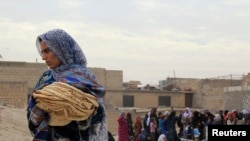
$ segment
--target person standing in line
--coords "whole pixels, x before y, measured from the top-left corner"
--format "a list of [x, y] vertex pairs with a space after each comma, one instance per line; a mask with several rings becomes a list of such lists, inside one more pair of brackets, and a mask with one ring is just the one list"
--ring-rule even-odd
[[178, 134], [177, 134], [179, 138], [182, 138], [183, 136], [184, 126], [182, 122], [182, 113], [184, 112], [180, 112], [177, 119], [177, 125], [179, 129], [178, 132]]
[[139, 141], [151, 141], [150, 135], [148, 133], [143, 127], [141, 130], [141, 133], [139, 135]]
[[167, 134], [166, 136], [168, 141], [180, 141], [180, 138], [177, 136], [176, 125], [178, 117], [176, 115], [176, 111], [171, 111], [171, 112], [168, 117], [166, 121], [167, 123]]
[[105, 94], [105, 89], [97, 82], [96, 77], [87, 67], [87, 62], [83, 51], [77, 43], [68, 33], [61, 29], [53, 29], [38, 36], [36, 40], [36, 46], [40, 55], [47, 65], [49, 69], [43, 73], [39, 79], [31, 96], [28, 103], [27, 112], [28, 127], [30, 131], [34, 141], [48, 141], [61, 140], [80, 141], [84, 140], [89, 141], [95, 140], [96, 141], [108, 141], [108, 134], [104, 103], [103, 102], [103, 98]]
[[151, 119], [150, 124], [150, 135], [151, 141], [157, 141], [155, 140], [159, 137], [156, 137], [157, 128], [157, 124], [156, 120], [158, 120], [154, 118], [156, 117], [151, 117], [150, 121]]
[[227, 118], [228, 115], [227, 115], [229, 111], [230, 110], [224, 110], [223, 113], [223, 125], [226, 125], [227, 124], [227, 120], [228, 116]]
[[199, 141], [200, 134], [199, 127], [198, 129], [199, 125], [197, 123], [194, 127], [193, 131], [194, 141]]
[[166, 135], [167, 135], [167, 120], [170, 113], [168, 112], [170, 111], [165, 111], [164, 113], [164, 117], [163, 122], [162, 131], [161, 132]]
[[159, 126], [158, 124], [158, 129], [157, 129], [159, 134], [162, 132], [164, 123], [164, 116], [162, 112], [158, 112], [158, 122]]
[[130, 112], [127, 112], [126, 117], [126, 118], [128, 125], [128, 132], [130, 140], [131, 141], [135, 140], [134, 139], [134, 130], [132, 116]]
[[142, 124], [141, 117], [139, 116], [137, 116], [134, 124], [134, 129], [135, 141], [139, 141], [139, 136], [143, 127], [142, 128], [143, 125]]
[[182, 122], [184, 125], [184, 129], [185, 127], [189, 122], [190, 124], [193, 116], [193, 113], [189, 107], [186, 107], [184, 112], [182, 114]]
[[131, 140], [129, 138], [128, 129], [129, 131], [128, 126], [128, 125], [125, 115], [126, 117], [125, 112], [121, 112], [117, 120], [118, 124], [118, 141], [127, 141]]
[[[155, 119], [158, 119], [157, 114], [157, 108], [156, 107], [152, 107], [150, 112], [146, 113], [143, 121], [143, 127], [144, 127], [148, 134], [150, 134], [150, 128], [149, 123], [150, 125], [150, 120], [153, 116]], [[159, 125], [158, 120], [156, 120], [157, 124], [157, 127]], [[156, 132], [156, 138], [158, 138], [158, 134]]]

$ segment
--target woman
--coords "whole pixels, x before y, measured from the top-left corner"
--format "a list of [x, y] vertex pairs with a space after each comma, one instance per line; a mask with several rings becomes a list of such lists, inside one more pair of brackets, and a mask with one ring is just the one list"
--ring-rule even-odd
[[[145, 115], [143, 122], [143, 126], [149, 135], [150, 133], [150, 124], [149, 126], [150, 122], [150, 118], [155, 117], [153, 118], [158, 119], [157, 114], [157, 108], [156, 107], [152, 107], [150, 112], [149, 112], [146, 114]], [[157, 124], [157, 129], [159, 124], [158, 121], [158, 120], [156, 120]], [[156, 136], [158, 139], [158, 134], [156, 131]]]
[[135, 141], [139, 141], [139, 136], [143, 127], [142, 123], [141, 118], [140, 116], [137, 116], [134, 124], [134, 131], [135, 137]]
[[188, 123], [192, 122], [191, 121], [193, 116], [193, 114], [190, 108], [188, 107], [186, 107], [185, 110], [182, 115], [182, 121], [185, 127]]
[[162, 127], [162, 131], [161, 132], [166, 135], [167, 133], [167, 120], [170, 113], [168, 112], [170, 111], [165, 111], [164, 114], [163, 122], [162, 125], [163, 123]]
[[40, 141], [66, 140], [69, 141], [92, 140], [99, 141], [108, 140], [108, 134], [106, 119], [104, 104], [102, 98], [105, 94], [104, 88], [98, 84], [95, 76], [87, 67], [87, 62], [83, 52], [80, 47], [72, 37], [68, 33], [61, 29], [53, 29], [37, 37], [36, 44], [38, 51], [42, 58], [46, 63], [49, 69], [43, 73], [36, 85], [33, 93], [30, 98], [27, 110], [27, 117], [30, 131], [34, 137], [33, 140]]
[[130, 112], [127, 112], [126, 117], [126, 118], [128, 125], [128, 132], [130, 139], [130, 140], [134, 140], [134, 130], [132, 116]]
[[118, 141], [129, 141], [130, 139], [129, 140], [129, 135], [128, 130], [129, 130], [127, 121], [125, 115], [126, 117], [125, 112], [121, 112], [117, 120], [118, 124]]
[[177, 118], [176, 113], [176, 111], [171, 111], [166, 121], [167, 127], [167, 133], [166, 138], [167, 136], [167, 141], [180, 141], [180, 139], [177, 135], [176, 126], [178, 116]]

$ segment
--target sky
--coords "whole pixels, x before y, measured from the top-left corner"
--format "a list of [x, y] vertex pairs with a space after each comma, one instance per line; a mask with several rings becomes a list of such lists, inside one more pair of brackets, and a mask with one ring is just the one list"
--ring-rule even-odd
[[119, 70], [123, 72], [123, 82], [134, 81], [141, 81], [141, 84], [156, 83], [169, 77], [188, 78], [217, 78], [227, 76], [238, 76], [247, 75], [250, 71], [250, 0], [42, 0], [1, 0], [0, 11], [0, 49], [1, 61], [43, 62], [36, 49], [35, 42], [37, 36], [52, 29], [59, 28], [64, 30], [70, 34], [77, 42], [81, 47], [87, 59], [88, 67], [104, 68], [107, 70]]

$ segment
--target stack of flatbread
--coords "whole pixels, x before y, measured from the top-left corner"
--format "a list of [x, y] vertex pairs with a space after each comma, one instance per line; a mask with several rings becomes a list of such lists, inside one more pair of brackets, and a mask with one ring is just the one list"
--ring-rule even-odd
[[68, 84], [61, 82], [55, 82], [43, 88], [44, 89], [34, 91], [33, 94], [34, 99], [35, 98], [36, 102], [36, 106], [48, 113], [49, 113], [50, 116], [49, 125], [54, 126], [63, 126], [69, 123], [74, 120], [75, 121], [80, 121], [88, 119], [88, 118], [96, 109], [99, 105], [95, 96], [92, 95], [84, 92]]

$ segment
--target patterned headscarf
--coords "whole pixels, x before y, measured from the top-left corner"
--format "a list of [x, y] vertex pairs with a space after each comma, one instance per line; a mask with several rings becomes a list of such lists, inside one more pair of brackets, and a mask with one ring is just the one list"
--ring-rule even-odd
[[97, 84], [95, 75], [87, 69], [86, 65], [87, 63], [86, 58], [82, 50], [75, 40], [71, 37], [68, 33], [61, 29], [54, 29], [49, 31], [38, 36], [36, 40], [36, 46], [40, 55], [42, 55], [41, 52], [40, 42], [42, 41], [46, 43], [47, 46], [53, 53], [62, 63], [62, 65], [54, 69], [50, 70], [52, 74], [55, 81], [59, 81], [67, 83], [85, 91], [87, 90], [88, 91], [92, 94], [98, 97], [100, 97], [104, 96], [105, 92], [103, 87], [98, 84]]
[[39, 53], [41, 56], [40, 40], [44, 41], [48, 47], [59, 59], [63, 64], [60, 68], [70, 67], [70, 65], [77, 64], [83, 66], [81, 67], [86, 67], [86, 63], [87, 63], [85, 56], [79, 45], [77, 43], [68, 33], [61, 29], [53, 29], [55, 30], [51, 30], [37, 37], [36, 44]]

